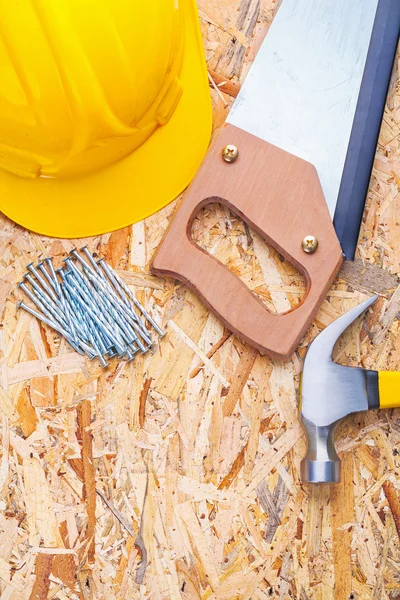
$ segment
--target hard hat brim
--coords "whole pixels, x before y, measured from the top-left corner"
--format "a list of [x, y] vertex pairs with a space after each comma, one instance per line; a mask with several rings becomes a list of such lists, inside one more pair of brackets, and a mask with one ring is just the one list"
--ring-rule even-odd
[[211, 134], [212, 114], [210, 94], [196, 7], [194, 0], [189, 0], [185, 15], [185, 49], [180, 80], [183, 90], [182, 96], [176, 110], [167, 124], [158, 128], [150, 138], [132, 154], [111, 166], [85, 176], [61, 179], [49, 178], [26, 179], [0, 169], [0, 210], [12, 220], [30, 230], [50, 237], [71, 238], [89, 237], [116, 230], [141, 220], [160, 210], [177, 197], [187, 186], [195, 174], [207, 150]]

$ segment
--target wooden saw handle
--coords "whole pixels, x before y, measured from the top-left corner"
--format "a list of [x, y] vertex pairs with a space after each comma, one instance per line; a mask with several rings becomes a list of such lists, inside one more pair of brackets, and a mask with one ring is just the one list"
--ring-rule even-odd
[[[153, 260], [152, 272], [158, 275], [174, 277], [184, 282], [198, 294], [209, 308], [215, 312], [225, 325], [239, 337], [262, 351], [279, 358], [287, 358], [292, 354], [317, 311], [342, 263], [342, 252], [335, 233], [316, 170], [313, 165], [258, 138], [226, 123], [213, 143], [198, 172], [178, 208]], [[273, 314], [264, 305], [229, 269], [194, 243], [191, 237], [192, 223], [200, 209], [207, 204], [219, 201], [237, 214], [267, 242], [274, 247], [304, 275], [307, 286], [306, 296], [299, 306], [284, 314]], [[308, 235], [316, 236], [320, 243], [315, 254], [306, 254], [302, 248], [302, 239]], [[222, 149], [229, 144], [237, 146], [240, 154], [235, 162], [227, 163], [222, 157]]]

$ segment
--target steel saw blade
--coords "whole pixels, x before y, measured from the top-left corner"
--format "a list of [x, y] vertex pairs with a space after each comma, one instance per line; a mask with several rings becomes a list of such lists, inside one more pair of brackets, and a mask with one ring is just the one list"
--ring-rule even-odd
[[316, 167], [328, 207], [344, 252], [349, 258], [353, 257], [356, 244], [392, 66], [400, 27], [400, 0], [288, 0], [284, 0], [270, 28], [228, 117], [228, 122], [311, 163]]

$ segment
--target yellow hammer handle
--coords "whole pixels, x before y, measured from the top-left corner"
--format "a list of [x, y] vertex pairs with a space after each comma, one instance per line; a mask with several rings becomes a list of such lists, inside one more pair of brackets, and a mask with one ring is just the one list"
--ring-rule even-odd
[[379, 400], [380, 408], [384, 409], [400, 407], [400, 372], [381, 371], [378, 376]]

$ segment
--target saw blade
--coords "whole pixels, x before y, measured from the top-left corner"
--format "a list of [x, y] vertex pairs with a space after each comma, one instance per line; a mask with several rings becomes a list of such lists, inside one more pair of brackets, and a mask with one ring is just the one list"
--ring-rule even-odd
[[291, 0], [284, 0], [270, 28], [228, 117], [228, 122], [311, 163], [316, 167], [332, 219], [334, 216], [361, 85], [379, 0]]

